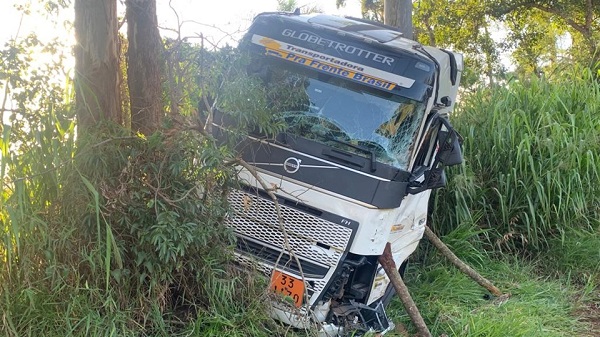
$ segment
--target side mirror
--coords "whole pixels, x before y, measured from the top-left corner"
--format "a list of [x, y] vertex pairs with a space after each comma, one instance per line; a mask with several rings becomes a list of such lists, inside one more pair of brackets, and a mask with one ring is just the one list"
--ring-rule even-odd
[[447, 166], [452, 166], [460, 164], [463, 160], [461, 147], [462, 137], [453, 128], [446, 118], [440, 117], [443, 126], [438, 135], [439, 145], [439, 149], [435, 159], [435, 161]]
[[417, 194], [426, 190], [431, 189], [440, 188], [446, 186], [446, 175], [444, 169], [447, 166], [459, 165], [463, 161], [461, 148], [462, 138], [453, 128], [447, 119], [442, 117], [437, 117], [441, 124], [437, 124], [439, 128], [437, 138], [438, 150], [430, 166], [421, 166], [414, 168], [412, 174], [407, 191], [408, 194]]

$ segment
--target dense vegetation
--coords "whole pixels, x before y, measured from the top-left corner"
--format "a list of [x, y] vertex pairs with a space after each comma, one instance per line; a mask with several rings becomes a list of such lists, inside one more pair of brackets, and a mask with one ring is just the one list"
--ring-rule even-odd
[[[265, 279], [239, 272], [231, 262], [233, 235], [220, 224], [229, 209], [223, 196], [236, 180], [231, 164], [236, 158], [230, 147], [217, 145], [205, 131], [201, 111], [193, 110], [206, 100], [234, 113], [246, 124], [259, 121], [262, 126], [269, 115], [263, 101], [248, 98], [268, 94], [251, 90], [252, 82], [240, 75], [233, 49], [209, 51], [180, 40], [166, 40], [164, 110], [170, 113], [154, 133], [133, 134], [126, 123], [101, 123], [79, 134], [73, 82], [60, 83], [67, 48], [58, 40], [43, 44], [32, 35], [0, 46], [1, 129], [0, 264], [0, 334], [7, 336], [241, 336], [312, 335], [308, 332], [290, 331], [268, 318]], [[504, 6], [484, 15], [504, 17], [508, 26], [523, 34], [514, 39], [516, 70], [511, 74], [498, 65], [496, 50], [483, 26], [475, 25], [480, 2], [465, 1], [473, 24], [450, 39], [441, 16], [431, 6], [433, 1], [424, 1], [414, 15], [432, 22], [419, 32], [435, 28], [434, 42], [445, 41], [468, 54], [470, 65], [460, 103], [452, 121], [464, 138], [464, 165], [449, 171], [449, 185], [435, 194], [430, 225], [458, 255], [512, 296], [506, 301], [497, 301], [448, 264], [425, 240], [410, 262], [405, 279], [434, 335], [469, 336], [599, 336], [600, 274], [600, 159], [600, 66], [585, 48], [565, 51], [565, 61], [556, 61], [559, 50], [540, 48], [570, 29], [553, 22], [547, 35], [526, 25], [526, 13], [504, 12], [511, 1], [496, 2]], [[400, 304], [393, 302], [391, 314], [396, 322], [411, 326]], [[35, 64], [35, 55], [54, 54], [51, 64]], [[535, 12], [531, 18], [544, 23], [551, 12]], [[457, 19], [454, 2], [448, 2], [449, 20]], [[46, 2], [52, 12], [69, 2]], [[574, 2], [558, 1], [556, 7], [573, 8]], [[574, 38], [575, 45], [585, 46], [586, 38]], [[588, 25], [594, 35], [597, 19]], [[572, 10], [578, 21], [586, 18]], [[420, 33], [421, 38], [432, 39], [431, 35]], [[473, 37], [473, 30], [486, 35]]]
[[492, 248], [503, 250], [527, 250], [536, 252], [545, 251], [558, 240], [563, 243], [573, 237], [596, 230], [599, 222], [600, 189], [592, 183], [600, 178], [600, 124], [597, 117], [600, 110], [600, 85], [595, 74], [590, 69], [577, 67], [563, 70], [549, 78], [532, 78], [525, 80], [514, 80], [503, 86], [470, 94], [462, 104], [454, 120], [465, 138], [464, 149], [467, 164], [453, 176], [452, 186], [445, 190], [455, 198], [444, 197], [438, 206], [450, 212], [436, 218], [436, 226], [441, 229], [455, 228], [458, 224], [475, 223], [486, 233], [486, 243]]
[[505, 304], [488, 301], [484, 291], [473, 286], [472, 282], [456, 271], [425, 245], [413, 263], [408, 281], [435, 332], [459, 336], [598, 336], [598, 315], [600, 270], [600, 190], [594, 182], [598, 180], [600, 172], [600, 122], [597, 117], [600, 110], [600, 86], [597, 75], [589, 69], [575, 67], [559, 70], [551, 77], [512, 81], [504, 86], [477, 90], [463, 101], [453, 120], [465, 139], [464, 148], [465, 164], [453, 171], [451, 181], [447, 187], [438, 191], [433, 204], [432, 226], [464, 261], [468, 261], [512, 296]]

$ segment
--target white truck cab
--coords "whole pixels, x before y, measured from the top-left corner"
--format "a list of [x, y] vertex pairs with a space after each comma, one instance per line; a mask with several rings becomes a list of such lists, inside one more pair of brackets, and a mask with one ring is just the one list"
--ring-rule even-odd
[[[271, 138], [251, 133], [239, 146], [242, 158], [256, 169], [254, 174], [240, 167], [241, 186], [228, 196], [234, 213], [226, 221], [237, 236], [236, 256], [240, 263], [259, 270], [271, 278], [271, 290], [284, 296], [273, 304], [273, 316], [297, 328], [318, 327], [322, 336], [333, 336], [371, 331], [385, 333], [394, 327], [385, 314], [385, 307], [393, 294], [389, 279], [377, 261], [389, 241], [397, 265], [402, 266], [422, 238], [427, 220], [427, 208], [431, 189], [445, 186], [444, 166], [459, 164], [462, 160], [458, 136], [447, 120], [456, 100], [463, 63], [462, 55], [423, 45], [405, 38], [391, 27], [362, 19], [324, 15], [302, 15], [278, 12], [258, 14], [240, 46], [253, 55], [248, 73], [261, 77], [264, 85], [281, 88], [281, 97], [271, 97], [288, 106], [279, 113], [287, 126], [287, 130]], [[224, 137], [228, 118], [217, 115], [212, 121], [218, 137]], [[281, 218], [276, 213], [274, 200], [262, 187], [269, 186], [279, 205]]]

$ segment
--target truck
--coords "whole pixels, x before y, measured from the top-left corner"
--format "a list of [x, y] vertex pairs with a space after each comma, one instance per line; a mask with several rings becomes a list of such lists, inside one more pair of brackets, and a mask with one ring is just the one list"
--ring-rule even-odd
[[[360, 18], [280, 12], [258, 14], [238, 47], [249, 54], [248, 75], [260, 77], [260, 84], [279, 92], [268, 99], [281, 108], [277, 115], [285, 124], [284, 131], [268, 137], [258, 129], [251, 131], [237, 144], [241, 156], [248, 165], [239, 167], [239, 186], [231, 191], [228, 197], [232, 212], [224, 221], [236, 234], [235, 256], [240, 265], [266, 275], [273, 293], [272, 314], [275, 318], [296, 328], [318, 330], [320, 336], [360, 335], [369, 332], [384, 334], [395, 327], [384, 311], [394, 294], [390, 280], [377, 260], [389, 243], [396, 264], [402, 273], [410, 255], [415, 251], [427, 224], [428, 206], [431, 190], [446, 185], [445, 167], [458, 164], [462, 161], [459, 136], [448, 120], [456, 101], [463, 64], [462, 55], [409, 40], [393, 27]], [[211, 124], [216, 137], [227, 137], [227, 128], [232, 121], [224, 114], [215, 113]]]

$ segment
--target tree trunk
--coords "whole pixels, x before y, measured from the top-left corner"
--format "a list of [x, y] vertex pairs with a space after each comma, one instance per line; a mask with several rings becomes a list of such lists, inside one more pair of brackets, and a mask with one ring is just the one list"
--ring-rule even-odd
[[385, 24], [399, 28], [405, 38], [413, 39], [412, 9], [412, 0], [384, 0], [384, 22]]
[[161, 74], [162, 51], [163, 47], [159, 32], [156, 11], [156, 0], [126, 0], [126, 15], [128, 27], [128, 66], [127, 71], [131, 110], [131, 120], [132, 130], [148, 135], [155, 131], [159, 126], [161, 117], [163, 116], [162, 101]]
[[378, 259], [378, 261], [384, 269], [391, 283], [402, 302], [406, 311], [409, 315], [418, 332], [418, 337], [431, 337], [432, 335], [422, 317], [398, 271], [398, 269], [393, 259], [390, 243], [387, 243], [383, 253]]
[[77, 42], [74, 48], [75, 58], [75, 84], [76, 98], [75, 98], [78, 123], [80, 130], [95, 126], [98, 122], [105, 121], [122, 122], [119, 85], [118, 81], [119, 63], [117, 48], [118, 42], [117, 28], [118, 24], [117, 19], [116, 0], [75, 0], [75, 33]]

